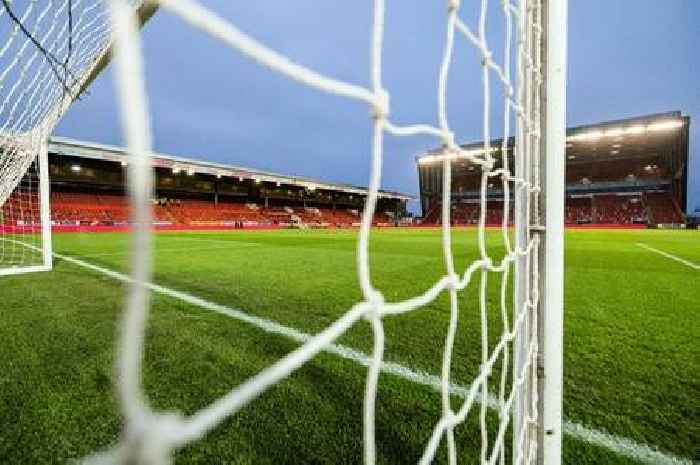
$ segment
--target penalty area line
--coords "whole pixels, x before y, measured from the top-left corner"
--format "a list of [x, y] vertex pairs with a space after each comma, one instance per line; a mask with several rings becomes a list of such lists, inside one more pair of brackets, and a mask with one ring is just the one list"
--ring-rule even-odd
[[637, 246], [660, 255], [672, 260], [676, 261], [696, 270], [700, 270], [700, 264], [696, 264], [694, 263], [664, 251], [655, 248], [650, 246], [643, 243], [636, 243]]
[[[609, 450], [618, 455], [630, 458], [647, 465], [694, 465], [691, 460], [662, 452], [648, 445], [638, 443], [630, 439], [591, 428], [564, 418], [562, 424], [564, 434], [571, 437]], [[312, 335], [274, 321], [255, 316], [234, 308], [212, 302], [190, 294], [153, 283], [145, 283], [145, 286], [153, 292], [180, 300], [186, 303], [230, 317], [258, 328], [266, 332], [279, 335], [302, 344], [312, 339]], [[440, 392], [442, 380], [437, 376], [393, 362], [382, 362], [381, 371]], [[125, 283], [130, 283], [134, 280], [127, 275], [75, 258], [54, 252], [56, 258]], [[339, 344], [332, 344], [325, 347], [324, 351], [366, 367], [371, 364], [371, 357], [364, 353], [353, 348]], [[468, 396], [468, 388], [458, 385], [450, 384], [450, 393], [463, 399]], [[498, 408], [498, 401], [494, 395], [489, 394], [488, 402], [489, 408]], [[30, 244], [24, 244], [31, 248]]]

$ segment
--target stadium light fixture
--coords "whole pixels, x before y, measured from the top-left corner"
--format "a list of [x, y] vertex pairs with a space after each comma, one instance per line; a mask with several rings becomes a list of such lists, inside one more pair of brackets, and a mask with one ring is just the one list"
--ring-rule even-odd
[[610, 153], [613, 155], [619, 154], [619, 150], [612, 150]]
[[640, 125], [634, 125], [636, 126], [632, 126], [625, 129], [625, 134], [630, 135], [637, 135], [642, 134], [646, 132], [646, 128], [644, 126]]
[[221, 173], [217, 173], [216, 176], [217, 179], [221, 179], [222, 175]]
[[573, 160], [577, 157], [574, 155], [569, 155], [567, 158], [570, 160]]
[[602, 132], [604, 131], [595, 130], [597, 131], [592, 131], [583, 133], [572, 137], [572, 140], [577, 141], [575, 140], [586, 141], [592, 141], [597, 140], [603, 137], [606, 134]]
[[674, 129], [681, 127], [683, 125], [683, 121], [675, 120], [673, 121], [666, 121], [655, 123], [650, 124], [647, 128], [648, 131], [662, 131]]
[[71, 166], [71, 171], [77, 173], [81, 172], [82, 169], [80, 165], [76, 164], [75, 164]]
[[614, 128], [606, 131], [605, 134], [606, 137], [618, 137], [623, 136], [625, 132], [623, 128]]
[[[641, 135], [648, 131], [662, 131], [675, 129], [682, 126], [683, 122], [679, 120], [663, 121], [649, 124], [648, 126], [640, 125], [636, 125], [625, 128], [621, 127], [614, 127], [604, 131], [600, 130], [595, 130], [567, 137], [568, 142], [581, 141], [594, 141], [603, 138], [614, 138], [620, 141], [622, 136], [627, 135]], [[571, 144], [567, 144], [567, 147], [571, 147]]]
[[195, 173], [196, 172], [192, 169], [188, 169], [187, 171], [187, 175], [189, 176], [193, 176]]
[[126, 167], [128, 164], [128, 162], [126, 161], [121, 161], [120, 163], [122, 167]]
[[[418, 159], [418, 164], [426, 164], [434, 162], [442, 161], [446, 159], [455, 160], [472, 158], [473, 156], [482, 155], [487, 152], [483, 149], [472, 149], [468, 150], [450, 151], [449, 153], [441, 155], [427, 155]], [[493, 153], [501, 151], [501, 147], [490, 147], [487, 153]]]

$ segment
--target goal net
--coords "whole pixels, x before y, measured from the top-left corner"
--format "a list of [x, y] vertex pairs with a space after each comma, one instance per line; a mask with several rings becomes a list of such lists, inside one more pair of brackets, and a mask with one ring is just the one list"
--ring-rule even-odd
[[[51, 269], [51, 248], [48, 170], [48, 138], [57, 123], [73, 102], [81, 97], [90, 83], [109, 61], [110, 21], [106, 3], [101, 0], [1, 0], [0, 13], [0, 275]], [[141, 6], [138, 10], [144, 20], [151, 16], [150, 10]], [[134, 9], [141, 3], [134, 0], [129, 2]]]
[[0, 275], [51, 269], [51, 261], [47, 150], [47, 140], [56, 123], [71, 103], [79, 95], [81, 85], [86, 81], [90, 69], [109, 44], [109, 19], [100, 4], [81, 1], [2, 0], [0, 12], [0, 161]]
[[[420, 456], [408, 459], [424, 464], [434, 462], [443, 446], [448, 464], [456, 464], [467, 446], [456, 442], [455, 431], [473, 417], [481, 430], [475, 455], [484, 464], [559, 464], [561, 435], [561, 308], [564, 136], [565, 0], [503, 0], [497, 3], [505, 33], [504, 50], [498, 58], [487, 42], [488, 0], [461, 5], [459, 0], [445, 1], [445, 42], [436, 89], [438, 100], [435, 123], [399, 124], [390, 118], [391, 100], [382, 78], [385, 0], [374, 0], [368, 87], [340, 81], [296, 63], [240, 31], [235, 25], [193, 0], [125, 1], [3, 1], [6, 39], [0, 50], [3, 128], [0, 170], [0, 202], [3, 206], [3, 243], [12, 245], [0, 260], [0, 267], [9, 266], [9, 260], [31, 260], [20, 247], [42, 254], [39, 232], [49, 226], [41, 221], [41, 202], [36, 180], [49, 173], [36, 163], [56, 122], [113, 55], [122, 126], [129, 153], [128, 186], [132, 207], [131, 276], [118, 346], [118, 394], [125, 425], [118, 444], [85, 460], [94, 463], [170, 464], [177, 450], [198, 440], [243, 408], [254, 408], [256, 398], [328, 347], [354, 325], [370, 324], [374, 345], [367, 368], [363, 412], [357, 412], [363, 427], [364, 464], [379, 462], [374, 428], [379, 376], [386, 367], [384, 321], [421, 310], [443, 293], [449, 296], [450, 321], [445, 335], [440, 384], [441, 412]], [[305, 343], [207, 407], [188, 416], [153, 410], [144, 392], [141, 371], [151, 278], [151, 202], [153, 179], [148, 106], [138, 28], [155, 10], [180, 17], [185, 23], [274, 72], [316, 90], [363, 102], [370, 108], [373, 127], [368, 192], [357, 239], [357, 274], [363, 298], [339, 319]], [[416, 289], [415, 297], [401, 301], [388, 301], [372, 281], [369, 242], [385, 162], [384, 137], [388, 134], [401, 137], [430, 136], [444, 148], [436, 158], [442, 165], [442, 238], [445, 275], [426, 289]], [[453, 133], [447, 109], [448, 81], [455, 43], [459, 40], [474, 48], [479, 58], [475, 75], [483, 91], [483, 151], [464, 150]], [[452, 163], [463, 158], [481, 169], [482, 176], [476, 258], [463, 270], [455, 266], [450, 219]], [[459, 324], [466, 311], [476, 311], [480, 320], [480, 366], [463, 396], [457, 400], [451, 380], [454, 347]], [[505, 253], [491, 256], [486, 243], [486, 217], [490, 187], [496, 183], [502, 191], [504, 204], [500, 232]], [[503, 105], [503, 146], [491, 147], [492, 106]], [[501, 317], [503, 326], [495, 344], [488, 334], [489, 318]], [[499, 282], [501, 299], [496, 305], [487, 299], [488, 280]], [[461, 293], [475, 287], [479, 300], [467, 303], [459, 301]], [[497, 412], [497, 425], [486, 420], [490, 408]], [[473, 27], [465, 21], [465, 10], [478, 19]], [[22, 202], [40, 207], [23, 213]], [[511, 154], [506, 144], [511, 135], [516, 140]], [[515, 173], [509, 170], [508, 156], [514, 159]], [[494, 104], [495, 89], [503, 98]], [[390, 8], [404, 8], [399, 1]]]
[[24, 167], [19, 173], [7, 174], [13, 189], [1, 194], [4, 198], [0, 210], [0, 275], [15, 274], [32, 271], [40, 271], [50, 268], [49, 254], [44, 254], [44, 240], [49, 241], [44, 236], [45, 231], [42, 225], [42, 211], [40, 198], [42, 193], [42, 168], [46, 169], [39, 157], [35, 156], [27, 160], [28, 166]]

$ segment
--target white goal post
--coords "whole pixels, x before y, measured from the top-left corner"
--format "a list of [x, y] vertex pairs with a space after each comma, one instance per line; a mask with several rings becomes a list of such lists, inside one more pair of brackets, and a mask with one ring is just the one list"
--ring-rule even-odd
[[[85, 459], [86, 463], [126, 463], [158, 465], [171, 463], [177, 450], [200, 439], [242, 408], [254, 408], [256, 398], [319, 354], [354, 325], [370, 324], [374, 347], [367, 368], [363, 410], [357, 416], [363, 427], [363, 460], [366, 465], [377, 463], [375, 420], [379, 374], [384, 368], [385, 320], [422, 310], [444, 292], [449, 298], [449, 324], [445, 334], [438, 404], [442, 411], [420, 457], [410, 458], [423, 465], [434, 461], [442, 444], [449, 464], [457, 464], [466, 446], [457, 443], [454, 432], [470, 418], [478, 419], [481, 464], [557, 465], [561, 463], [563, 266], [567, 0], [499, 0], [505, 35], [503, 57], [496, 57], [487, 42], [487, 13], [492, 0], [469, 3], [478, 15], [462, 15], [467, 6], [455, 0], [434, 3], [446, 11], [445, 43], [436, 88], [438, 104], [434, 123], [398, 124], [390, 118], [390, 90], [383, 85], [384, 18], [394, 8], [406, 8], [400, 1], [385, 6], [385, 0], [374, 0], [369, 63], [369, 87], [340, 81], [299, 64], [259, 42], [195, 0], [62, 0], [43, 3], [37, 0], [2, 0], [0, 58], [0, 209], [0, 275], [51, 269], [51, 231], [47, 139], [61, 117], [110, 61], [114, 61], [120, 117], [128, 152], [128, 190], [132, 207], [130, 279], [117, 348], [117, 393], [125, 425], [117, 444]], [[148, 98], [145, 89], [139, 27], [155, 13], [177, 15], [184, 23], [270, 70], [309, 88], [365, 103], [371, 111], [373, 129], [368, 192], [357, 239], [357, 274], [363, 298], [323, 331], [205, 408], [190, 415], [153, 410], [144, 391], [141, 372], [151, 279], [153, 170]], [[371, 279], [369, 240], [385, 163], [384, 136], [430, 136], [442, 146], [442, 238], [444, 275], [427, 289], [416, 289], [414, 298], [389, 302]], [[453, 133], [447, 109], [448, 77], [457, 39], [474, 48], [479, 56], [475, 74], [483, 91], [483, 151], [464, 150], [458, 143], [459, 134]], [[450, 219], [452, 163], [465, 158], [481, 169], [482, 179], [475, 259], [462, 271], [455, 266]], [[480, 321], [481, 362], [463, 400], [455, 401], [450, 374], [460, 314], [477, 309]], [[491, 182], [501, 184], [504, 205], [500, 231], [504, 253], [495, 258], [486, 247], [486, 215]], [[503, 147], [491, 147], [492, 90], [497, 85], [503, 93]], [[504, 324], [495, 346], [489, 342], [488, 323], [496, 314]], [[499, 283], [500, 302], [494, 306], [486, 299], [489, 278]], [[467, 288], [476, 289], [480, 298], [469, 306], [459, 302], [459, 294]], [[513, 124], [515, 143], [513, 152], [515, 172], [509, 172], [507, 141]], [[498, 426], [489, 431], [487, 410], [498, 412]], [[500, 380], [490, 380], [496, 363], [501, 369]], [[499, 385], [498, 393], [489, 392], [489, 380]], [[473, 27], [462, 19], [478, 17]], [[512, 280], [513, 299], [507, 298]]]
[[52, 270], [52, 248], [50, 222], [48, 156], [48, 143], [39, 144], [33, 157], [26, 159], [29, 164], [26, 168], [21, 167], [19, 172], [5, 175], [14, 187], [3, 194], [5, 200], [0, 203], [0, 276], [12, 275]]
[[[0, 11], [0, 276], [52, 270], [52, 257], [48, 139], [58, 122], [75, 100], [83, 96], [91, 83], [111, 60], [111, 48], [109, 16], [103, 0], [63, 0], [46, 2], [35, 0], [1, 0]], [[133, 0], [132, 4], [141, 25], [154, 14], [157, 5]]]

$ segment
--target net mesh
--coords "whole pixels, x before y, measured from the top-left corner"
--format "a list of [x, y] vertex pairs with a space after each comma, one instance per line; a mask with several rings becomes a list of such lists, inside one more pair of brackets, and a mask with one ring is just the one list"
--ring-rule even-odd
[[[357, 269], [363, 299], [318, 335], [207, 407], [187, 417], [153, 412], [143, 394], [140, 370], [148, 305], [147, 287], [141, 285], [151, 276], [148, 196], [152, 183], [149, 159], [150, 135], [136, 26], [126, 4], [116, 1], [113, 6], [118, 88], [126, 139], [135, 162], [130, 164], [130, 190], [135, 209], [135, 228], [133, 239], [132, 283], [122, 331], [119, 361], [121, 402], [126, 426], [118, 447], [92, 459], [123, 462], [167, 463], [176, 449], [195, 441], [323, 350], [352, 326], [364, 320], [372, 327], [374, 346], [367, 374], [364, 402], [364, 462], [370, 464], [376, 463], [375, 406], [385, 344], [383, 321], [421, 308], [445, 292], [449, 294], [451, 317], [445, 340], [441, 388], [442, 412], [418, 463], [429, 463], [434, 459], [440, 443], [445, 440], [449, 464], [457, 463], [458, 452], [453, 433], [477, 407], [481, 432], [481, 463], [505, 463], [505, 439], [511, 418], [515, 418], [512, 462], [518, 464], [533, 463], [537, 452], [537, 402], [536, 377], [538, 285], [538, 238], [525, 226], [538, 221], [540, 122], [541, 5], [538, 0], [501, 3], [507, 37], [503, 63], [497, 63], [486, 41], [487, 0], [482, 1], [477, 31], [473, 31], [459, 18], [460, 2], [449, 0], [446, 29], [446, 43], [438, 85], [438, 127], [425, 124], [397, 125], [389, 120], [389, 94], [382, 85], [382, 47], [385, 6], [383, 0], [374, 1], [370, 89], [327, 77], [291, 61], [241, 32], [232, 24], [191, 0], [161, 0], [159, 5], [191, 25], [273, 71], [318, 90], [366, 102], [372, 110], [374, 128], [368, 193], [358, 238]], [[388, 302], [372, 283], [368, 249], [371, 223], [375, 210], [383, 163], [383, 138], [386, 133], [402, 136], [425, 134], [437, 137], [443, 144], [443, 213], [442, 221], [445, 276], [420, 295], [401, 302]], [[481, 61], [484, 100], [483, 115], [483, 151], [479, 154], [460, 149], [451, 130], [446, 109], [447, 82], [456, 32], [477, 48]], [[482, 168], [481, 213], [478, 230], [479, 257], [460, 273], [455, 269], [451, 242], [450, 219], [451, 168], [454, 158], [465, 158]], [[482, 356], [479, 372], [470, 385], [465, 401], [455, 406], [450, 396], [452, 355], [459, 316], [458, 292], [472, 284], [478, 274]], [[516, 122], [515, 173], [509, 173], [505, 142], [500, 156], [504, 162], [498, 167], [490, 146], [491, 79], [495, 76], [504, 93], [504, 141], [509, 138], [511, 114]], [[487, 254], [485, 221], [488, 180], [501, 180], [506, 202], [501, 231], [507, 253], [498, 261]], [[500, 307], [504, 324], [498, 343], [489, 349], [488, 334], [487, 281], [492, 273], [502, 274]], [[526, 213], [519, 223], [514, 245], [509, 236], [509, 192], [515, 192], [516, 210]], [[508, 274], [516, 267], [519, 290], [514, 311], [510, 313], [507, 296]], [[497, 396], [488, 393], [488, 384], [493, 368], [500, 360], [503, 366]], [[495, 407], [500, 415], [496, 434], [488, 435], [487, 408]], [[514, 38], [516, 42], [517, 69], [513, 80], [510, 57]], [[509, 353], [515, 345], [513, 382], [508, 382]]]
[[[33, 264], [39, 252], [28, 247], [21, 253], [17, 235], [21, 234], [23, 241], [41, 249], [39, 240], [30, 240], [30, 230], [34, 238], [40, 235], [41, 229], [50, 226], [42, 223], [39, 212], [40, 198], [37, 187], [38, 156], [54, 127], [73, 101], [80, 97], [84, 87], [93, 76], [110, 43], [110, 25], [108, 12], [103, 1], [65, 0], [1, 0], [0, 11], [0, 134], [0, 206], [3, 212], [3, 222], [0, 231], [1, 247], [16, 250], [0, 256], [0, 269], [21, 267]], [[20, 264], [14, 257], [23, 257]]]
[[7, 274], [43, 265], [41, 223], [39, 175], [40, 171], [38, 159], [35, 158], [10, 195], [0, 207], [0, 275]]
[[[8, 202], [36, 156], [38, 147], [93, 73], [108, 46], [110, 28], [114, 42], [118, 94], [124, 131], [131, 157], [128, 180], [133, 209], [131, 278], [118, 347], [118, 393], [124, 419], [124, 430], [116, 447], [85, 459], [93, 463], [169, 464], [176, 450], [199, 439], [278, 382], [291, 374], [355, 325], [365, 321], [373, 332], [373, 350], [367, 372], [363, 413], [364, 463], [373, 465], [377, 460], [375, 433], [375, 407], [385, 345], [384, 321], [422, 308], [446, 292], [450, 297], [450, 322], [445, 336], [441, 378], [441, 412], [418, 463], [431, 463], [444, 442], [448, 463], [456, 464], [459, 454], [454, 432], [472, 416], [479, 418], [481, 463], [533, 463], [537, 453], [538, 398], [537, 389], [538, 236], [529, 225], [539, 223], [539, 190], [542, 12], [540, 0], [503, 0], [499, 3], [505, 31], [505, 48], [502, 60], [496, 59], [487, 41], [488, 0], [480, 1], [477, 27], [472, 29], [460, 17], [460, 0], [447, 0], [446, 40], [437, 87], [437, 125], [423, 124], [399, 125], [389, 119], [390, 99], [381, 79], [385, 0], [374, 0], [370, 66], [371, 85], [367, 88], [328, 77], [298, 64], [251, 38], [227, 21], [193, 0], [158, 0], [159, 7], [260, 64], [303, 85], [366, 103], [372, 111], [373, 133], [368, 192], [357, 242], [357, 272], [363, 299], [325, 330], [207, 407], [189, 416], [153, 411], [143, 391], [141, 371], [145, 328], [148, 316], [151, 269], [151, 140], [134, 1], [112, 0], [107, 14], [101, 2], [85, 3], [78, 0], [60, 2], [16, 1], [3, 0], [7, 37], [0, 54], [3, 60], [2, 89], [3, 144], [0, 171], [0, 205]], [[445, 275], [426, 290], [407, 301], [387, 301], [373, 284], [369, 260], [369, 240], [382, 176], [384, 137], [387, 133], [397, 136], [430, 135], [445, 147], [436, 160], [442, 164], [442, 240]], [[483, 88], [483, 151], [464, 150], [456, 143], [447, 114], [447, 87], [456, 35], [470, 44], [479, 55]], [[481, 168], [482, 175], [478, 229], [478, 258], [461, 271], [455, 268], [450, 225], [452, 163], [461, 158]], [[459, 404], [450, 396], [452, 356], [461, 312], [457, 293], [478, 285], [481, 350], [481, 365]], [[485, 226], [489, 183], [501, 183], [505, 199], [500, 232], [506, 253], [497, 259], [488, 254]], [[487, 284], [492, 275], [501, 275], [499, 311], [503, 324], [496, 344], [489, 345]], [[503, 147], [491, 147], [491, 93], [497, 85], [503, 93]], [[511, 134], [511, 121], [515, 121], [514, 173], [509, 172], [507, 140]], [[498, 363], [502, 366], [496, 394], [489, 393], [489, 382]], [[496, 431], [488, 431], [487, 411], [491, 407], [499, 413]], [[515, 201], [515, 241], [509, 236], [511, 196]], [[510, 303], [508, 284], [515, 275], [515, 304]], [[512, 457], [506, 457], [506, 439], [512, 430]]]

